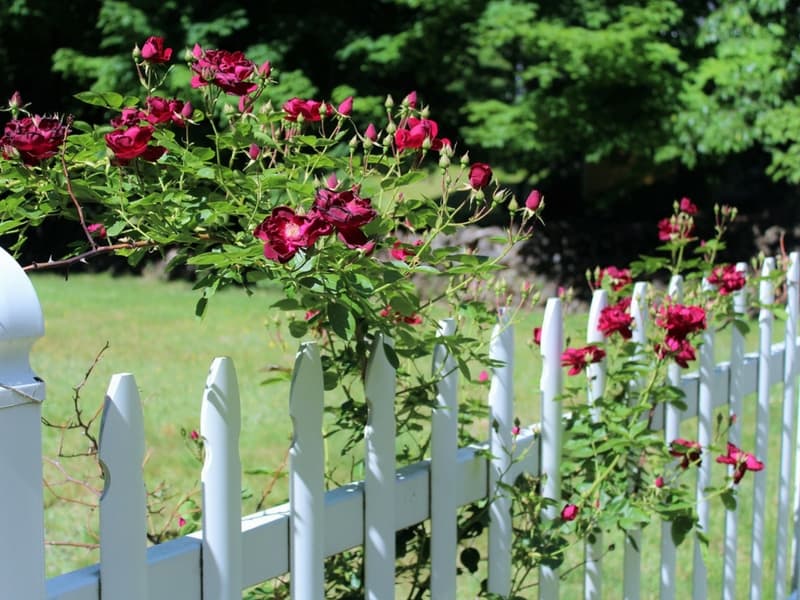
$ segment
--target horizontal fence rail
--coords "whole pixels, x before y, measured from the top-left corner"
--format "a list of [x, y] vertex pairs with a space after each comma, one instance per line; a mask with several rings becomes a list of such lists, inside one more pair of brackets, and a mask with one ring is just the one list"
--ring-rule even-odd
[[[145, 504], [141, 468], [144, 439], [139, 398], [133, 375], [115, 375], [106, 397], [99, 448], [106, 484], [101, 501], [101, 563], [44, 581], [40, 409], [45, 389], [27, 365], [30, 347], [43, 333], [40, 307], [28, 281], [17, 265], [0, 249], [0, 468], [8, 489], [0, 498], [0, 596], [12, 598], [66, 600], [201, 600], [232, 600], [250, 586], [290, 573], [293, 599], [324, 598], [324, 558], [361, 546], [365, 547], [365, 595], [374, 600], [394, 598], [394, 532], [431, 519], [432, 588], [436, 598], [456, 598], [456, 512], [459, 507], [488, 498], [492, 523], [488, 535], [488, 592], [508, 594], [511, 574], [510, 500], [497, 482], [511, 483], [522, 473], [547, 476], [542, 494], [560, 500], [559, 464], [565, 415], [558, 398], [563, 386], [560, 358], [564, 342], [563, 310], [559, 299], [547, 301], [542, 334], [542, 424], [523, 428], [513, 439], [513, 329], [502, 312], [490, 343], [494, 368], [488, 398], [491, 426], [486, 445], [457, 448], [457, 371], [443, 344], [434, 351], [433, 369], [443, 375], [433, 413], [431, 459], [396, 469], [394, 465], [394, 371], [385, 356], [390, 339], [376, 338], [367, 368], [365, 396], [369, 413], [365, 437], [365, 480], [325, 492], [322, 436], [323, 380], [316, 344], [304, 343], [297, 354], [289, 400], [294, 433], [290, 454], [290, 502], [241, 518], [241, 474], [238, 445], [241, 422], [236, 374], [231, 359], [219, 358], [212, 363], [201, 405], [201, 432], [206, 450], [202, 476], [203, 530], [147, 549], [144, 528]], [[714, 363], [714, 334], [707, 333], [695, 373], [670, 368], [669, 379], [685, 393], [686, 411], [667, 406], [655, 414], [652, 428], [665, 431], [665, 442], [675, 438], [682, 422], [696, 419], [699, 440], [709, 440], [713, 413], [723, 407], [739, 415], [744, 396], [754, 395], [758, 404], [756, 431], [765, 437], [770, 389], [782, 384], [781, 461], [764, 469], [779, 472], [780, 486], [777, 502], [781, 510], [775, 549], [764, 546], [764, 516], [769, 501], [761, 483], [755, 485], [751, 569], [737, 576], [749, 578], [750, 598], [759, 598], [763, 588], [783, 597], [794, 592], [797, 583], [787, 586], [791, 568], [797, 582], [797, 559], [789, 561], [790, 513], [797, 528], [798, 494], [797, 362], [798, 254], [792, 253], [786, 289], [788, 313], [783, 342], [772, 343], [773, 320], [763, 312], [759, 318], [760, 344], [756, 352], [744, 353], [742, 336], [734, 332], [726, 361]], [[726, 512], [723, 598], [735, 598], [737, 511]], [[585, 547], [584, 597], [600, 598], [603, 569], [601, 540]], [[664, 530], [661, 542], [661, 598], [675, 598], [675, 549]], [[631, 543], [625, 552], [624, 580], [618, 585], [625, 598], [640, 597], [639, 550]], [[560, 574], [556, 569], [540, 569], [539, 598], [559, 598]], [[693, 598], [708, 597], [708, 574], [698, 550], [692, 571]], [[595, 293], [587, 327], [587, 341], [598, 343], [597, 314], [609, 301], [604, 292]], [[587, 401], [603, 395], [604, 365], [592, 365]], [[764, 556], [776, 552], [775, 582], [763, 583]], [[698, 507], [702, 527], [708, 523], [701, 493], [709, 477], [702, 471], [698, 477]], [[775, 292], [765, 280], [759, 292], [762, 303], [771, 303]], [[439, 336], [455, 334], [453, 320], [441, 321]], [[731, 443], [739, 442], [740, 426], [734, 423], [728, 434]], [[18, 432], [34, 432], [35, 444], [20, 441]], [[672, 280], [670, 293], [679, 298], [681, 280]], [[765, 439], [757, 438], [757, 456], [765, 456]], [[635, 299], [644, 298], [644, 283], [636, 286]], [[745, 310], [741, 293], [735, 301], [738, 312]], [[549, 509], [540, 518], [555, 519], [558, 512]], [[13, 468], [25, 463], [26, 472]], [[767, 260], [765, 270], [776, 268]]]

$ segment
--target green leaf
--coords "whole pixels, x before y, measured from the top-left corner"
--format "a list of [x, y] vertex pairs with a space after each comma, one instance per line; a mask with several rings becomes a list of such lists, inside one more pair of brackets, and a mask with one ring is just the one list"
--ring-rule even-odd
[[723, 492], [720, 497], [726, 509], [730, 511], [735, 511], [737, 507], [737, 502], [735, 493], [732, 488], [729, 488]]
[[207, 307], [208, 302], [208, 298], [204, 295], [199, 298], [196, 304], [195, 311], [195, 315], [198, 317], [203, 317], [204, 314]]
[[333, 303], [328, 306], [327, 312], [329, 321], [334, 332], [340, 337], [346, 340], [351, 339], [355, 332], [355, 319], [352, 313], [344, 305]]
[[289, 323], [289, 331], [291, 335], [295, 338], [301, 338], [305, 336], [308, 330], [308, 325], [307, 321], [303, 320], [294, 320]]
[[94, 92], [88, 91], [75, 94], [75, 98], [85, 103], [95, 106], [114, 109], [122, 107], [125, 99], [121, 94], [114, 92]]
[[303, 308], [296, 298], [284, 298], [277, 301], [272, 304], [271, 307], [284, 311], [297, 310]]

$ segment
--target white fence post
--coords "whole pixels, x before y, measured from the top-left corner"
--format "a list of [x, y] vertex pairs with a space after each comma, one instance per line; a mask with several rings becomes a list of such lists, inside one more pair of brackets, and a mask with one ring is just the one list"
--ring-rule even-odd
[[44, 323], [40, 304], [30, 280], [12, 257], [0, 247], [0, 479], [4, 488], [0, 496], [0, 585], [3, 597], [36, 600], [45, 598], [45, 583], [41, 427], [41, 404], [45, 396], [45, 384], [34, 375], [29, 364], [29, 354], [34, 341], [44, 335]]
[[365, 590], [367, 600], [392, 600], [395, 594], [395, 535], [396, 529], [395, 490], [396, 467], [395, 446], [396, 431], [395, 414], [395, 370], [387, 359], [384, 344], [391, 345], [392, 341], [379, 334], [375, 339], [371, 352], [365, 380], [365, 389], [368, 408], [368, 421], [365, 430], [364, 528], [365, 546], [364, 552]]
[[[437, 344], [434, 350], [433, 373], [442, 379], [438, 382], [436, 405], [432, 412], [430, 486], [431, 506], [431, 597], [443, 600], [455, 600], [457, 567], [456, 557], [457, 541], [457, 508], [456, 491], [458, 487], [456, 456], [458, 449], [458, 410], [457, 395], [458, 373], [455, 362], [444, 344]], [[455, 320], [446, 319], [439, 322], [439, 335], [443, 337], [455, 334]]]
[[[547, 301], [543, 322], [541, 337], [541, 352], [543, 361], [541, 380], [541, 466], [540, 473], [545, 477], [542, 493], [544, 497], [560, 502], [561, 483], [560, 472], [562, 437], [562, 408], [559, 396], [562, 390], [562, 378], [561, 355], [563, 351], [563, 325], [561, 301], [557, 298], [552, 298]], [[544, 600], [553, 600], [559, 598], [559, 575], [550, 567], [540, 566], [539, 599]], [[559, 517], [558, 507], [551, 507], [544, 511], [543, 517], [552, 520]]]
[[[602, 595], [601, 559], [603, 551], [603, 537], [602, 532], [596, 532], [594, 543], [587, 541], [585, 545], [585, 559], [584, 596], [585, 600], [599, 599]], [[608, 293], [601, 288], [594, 291], [589, 313], [587, 329], [587, 343], [604, 343], [605, 337], [598, 327], [601, 312], [608, 306]], [[589, 382], [588, 397], [588, 402], [592, 404], [603, 395], [606, 381], [606, 368], [605, 359], [601, 362], [588, 365], [587, 374]], [[599, 421], [599, 407], [592, 407], [593, 421]]]
[[[757, 392], [756, 441], [755, 456], [762, 460], [768, 455], [770, 378], [769, 367], [771, 353], [773, 316], [769, 306], [764, 306], [759, 313], [759, 344]], [[771, 467], [766, 462], [764, 469], [754, 473], [753, 521], [752, 532], [750, 582], [750, 600], [757, 600], [762, 597], [763, 559], [767, 481], [767, 472]], [[763, 279], [759, 286], [759, 303], [763, 305], [771, 305], [774, 301], [774, 283], [767, 279], [775, 268], [775, 260], [770, 257], [765, 259], [761, 272]]]
[[510, 485], [509, 476], [512, 449], [513, 403], [514, 332], [509, 322], [507, 309], [500, 309], [497, 322], [492, 331], [488, 358], [501, 364], [493, 368], [489, 398], [489, 448], [491, 455], [488, 492], [491, 502], [489, 509], [488, 552], [488, 577], [487, 588], [489, 592], [505, 596], [510, 593], [511, 579], [511, 547], [512, 541], [511, 498], [508, 490], [501, 488], [503, 484]]
[[205, 458], [202, 473], [202, 506], [203, 540], [202, 562], [203, 570], [203, 597], [208, 600], [232, 600], [241, 598], [242, 579], [241, 498], [241, 465], [239, 453], [239, 437], [241, 426], [241, 414], [238, 383], [233, 361], [225, 356], [214, 359], [208, 374], [201, 407], [200, 430], [204, 443]]
[[294, 429], [293, 440], [290, 452], [290, 540], [291, 596], [293, 600], [322, 600], [324, 596], [324, 455], [322, 429], [324, 393], [322, 367], [318, 347], [314, 342], [302, 343], [297, 354], [292, 376], [290, 396], [290, 413]]
[[104, 490], [99, 502], [101, 600], [138, 600], [149, 597], [146, 564], [147, 534], [146, 513], [146, 495], [142, 470], [145, 448], [142, 408], [134, 376], [126, 373], [113, 375], [106, 394], [99, 438], [99, 457], [104, 476]]

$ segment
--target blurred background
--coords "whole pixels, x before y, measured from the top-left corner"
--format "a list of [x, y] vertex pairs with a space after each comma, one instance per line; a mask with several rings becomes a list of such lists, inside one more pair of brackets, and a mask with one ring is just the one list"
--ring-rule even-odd
[[83, 120], [102, 118], [72, 96], [83, 90], [141, 93], [129, 52], [151, 35], [163, 36], [175, 53], [165, 92], [180, 97], [190, 78], [182, 56], [197, 42], [204, 47], [243, 51], [257, 63], [270, 59], [278, 83], [270, 92], [277, 107], [293, 96], [338, 100], [355, 95], [354, 115], [360, 127], [384, 125], [384, 100], [389, 92], [397, 102], [414, 89], [444, 135], [460, 149], [470, 148], [470, 160], [488, 162], [522, 200], [536, 187], [546, 196], [545, 225], [521, 254], [528, 269], [562, 285], [582, 281], [587, 267], [623, 264], [657, 245], [656, 220], [672, 213], [672, 202], [688, 195], [700, 208], [700, 235], [713, 226], [713, 203], [737, 205], [741, 214], [730, 242], [729, 256], [740, 261], [760, 251], [777, 253], [782, 234], [788, 251], [800, 240], [798, 184], [800, 180], [800, 3], [783, 0], [731, 0], [719, 2], [680, 0], [529, 2], [509, 0], [354, 0], [346, 2], [214, 2], [177, 0], [1, 0], [0, 9], [0, 104], [17, 90], [34, 113], [72, 114]]

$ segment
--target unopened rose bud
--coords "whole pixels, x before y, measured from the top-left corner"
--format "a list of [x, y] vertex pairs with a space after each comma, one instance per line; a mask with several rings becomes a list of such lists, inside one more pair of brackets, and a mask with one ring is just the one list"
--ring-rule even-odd
[[329, 109], [328, 105], [324, 102], [323, 101], [320, 105], [318, 110], [321, 118], [324, 119], [328, 116], [329, 110]]
[[365, 131], [364, 135], [366, 139], [372, 141], [370, 142], [375, 142], [377, 139], [377, 132], [375, 126], [370, 122]]
[[392, 141], [392, 136], [387, 134], [383, 139], [381, 143], [385, 147], [387, 147], [391, 145]]
[[192, 49], [186, 48], [183, 57], [185, 62], [192, 62], [195, 58], [195, 54]]
[[430, 110], [428, 105], [427, 105], [422, 108], [420, 115], [423, 119], [425, 119], [429, 118], [430, 114]]
[[335, 173], [332, 173], [326, 180], [326, 184], [327, 188], [331, 190], [335, 190], [338, 186], [338, 179]]
[[430, 137], [428, 136], [427, 135], [423, 141], [421, 146], [423, 150], [429, 150], [432, 146], [432, 141]]
[[258, 111], [260, 114], [269, 115], [273, 113], [274, 112], [274, 108], [271, 102], [271, 101], [268, 100], [267, 102], [260, 106], [259, 111]]
[[493, 202], [498, 204], [503, 202], [505, 198], [505, 195], [506, 191], [501, 189], [497, 189], [492, 195], [492, 200]]
[[537, 190], [532, 190], [528, 196], [525, 203], [526, 208], [535, 213], [540, 207], [542, 202], [542, 197], [541, 193]]
[[338, 105], [337, 112], [344, 116], [349, 116], [352, 110], [353, 104], [353, 96], [349, 96]]
[[259, 75], [265, 79], [269, 78], [271, 71], [271, 65], [270, 61], [266, 61], [259, 67], [258, 71]]
[[508, 204], [508, 208], [511, 212], [516, 211], [519, 207], [518, 203], [515, 196], [512, 196], [511, 199]]
[[439, 161], [439, 167], [442, 169], [446, 169], [450, 166], [450, 162], [451, 162], [449, 157], [442, 153], [440, 156]]
[[412, 91], [405, 97], [403, 101], [403, 105], [407, 106], [413, 109], [416, 108], [417, 99], [417, 95], [416, 91]]
[[141, 51], [138, 45], [139, 44], [135, 44], [131, 54], [133, 58], [133, 59], [137, 59], [141, 57]]
[[469, 153], [467, 152], [461, 157], [460, 162], [460, 164], [465, 167], [469, 165], [470, 164]]
[[222, 110], [223, 114], [227, 114], [228, 115], [236, 113], [238, 111], [231, 105], [226, 103], [224, 104], [223, 105]]
[[395, 133], [397, 128], [396, 126], [393, 122], [389, 122], [386, 127], [386, 132], [389, 134], [393, 134]]
[[447, 143], [443, 143], [440, 153], [446, 156], [451, 159], [452, 159], [454, 155], [454, 151], [451, 144]]
[[252, 142], [248, 149], [248, 154], [249, 158], [253, 161], [257, 160], [260, 154], [260, 149], [258, 145]]
[[359, 139], [357, 135], [354, 135], [351, 139], [348, 144], [351, 149], [355, 150], [359, 145]]
[[9, 108], [14, 111], [22, 107], [23, 103], [19, 91], [15, 91], [10, 98], [8, 102]]
[[664, 480], [662, 476], [659, 476], [655, 478], [654, 484], [656, 488], [663, 488], [664, 484]]
[[394, 106], [394, 101], [391, 95], [387, 95], [384, 105], [388, 110]]

